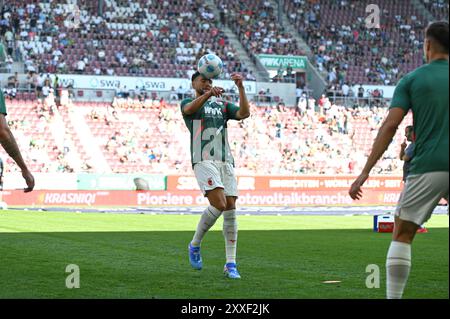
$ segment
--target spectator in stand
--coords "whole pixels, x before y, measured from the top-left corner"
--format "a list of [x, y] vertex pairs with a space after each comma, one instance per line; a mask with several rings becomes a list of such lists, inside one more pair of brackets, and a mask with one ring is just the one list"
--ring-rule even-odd
[[287, 78], [289, 82], [293, 79], [293, 69], [290, 63], [289, 63], [286, 68], [286, 78]]
[[256, 77], [254, 76], [252, 71], [250, 70], [246, 75], [246, 80], [251, 81], [256, 81]]
[[266, 101], [266, 102], [271, 103], [272, 103], [272, 91], [271, 93], [270, 88], [267, 88], [264, 95], [265, 95]]
[[362, 100], [364, 97], [365, 91], [362, 85], [360, 85], [358, 89], [358, 94], [357, 92], [359, 106], [360, 104], [361, 106]]
[[350, 93], [350, 88], [345, 82], [342, 86], [342, 93], [344, 97], [348, 97]]
[[5, 62], [6, 70], [7, 73], [12, 73], [13, 64], [14, 62], [11, 56], [9, 54], [6, 58]]
[[50, 80], [46, 79], [42, 88], [42, 95], [44, 99], [48, 97], [49, 95], [53, 90], [51, 85]]
[[170, 93], [169, 100], [172, 101], [178, 101], [178, 95], [174, 87], [172, 86]]
[[76, 72], [79, 74], [83, 74], [85, 70], [86, 66], [86, 62], [85, 64], [84, 60], [79, 60], [76, 64]]
[[7, 87], [9, 88], [13, 88], [17, 89], [19, 86], [19, 79], [18, 72], [14, 72], [16, 73], [12, 76], [8, 77]]

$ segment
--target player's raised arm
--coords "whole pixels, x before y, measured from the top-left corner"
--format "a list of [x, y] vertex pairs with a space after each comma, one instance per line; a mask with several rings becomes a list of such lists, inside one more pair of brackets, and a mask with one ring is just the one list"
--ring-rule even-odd
[[232, 79], [235, 83], [238, 88], [239, 92], [240, 107], [237, 113], [236, 114], [236, 118], [239, 120], [245, 119], [249, 117], [250, 115], [250, 109], [248, 101], [243, 83], [243, 76], [237, 73], [233, 73], [231, 77]]
[[207, 91], [202, 95], [201, 95], [191, 102], [185, 105], [183, 109], [183, 111], [186, 115], [190, 115], [193, 114], [198, 111], [209, 98], [213, 96], [220, 97], [221, 97], [224, 92], [225, 91], [221, 88], [217, 87], [213, 87], [208, 91]]

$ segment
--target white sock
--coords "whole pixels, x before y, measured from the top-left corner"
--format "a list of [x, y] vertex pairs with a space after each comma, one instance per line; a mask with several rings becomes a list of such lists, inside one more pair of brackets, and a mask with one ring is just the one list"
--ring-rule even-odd
[[411, 265], [411, 244], [404, 243], [396, 241], [392, 241], [388, 252], [386, 264], [387, 278], [387, 299], [401, 299], [407, 282], [410, 271]]
[[223, 233], [225, 241], [226, 259], [226, 263], [236, 263], [237, 238], [238, 233], [236, 217], [236, 212], [234, 208], [233, 210], [223, 211]]
[[205, 209], [205, 210], [201, 216], [201, 218], [198, 224], [197, 229], [192, 240], [191, 245], [197, 247], [201, 245], [201, 242], [203, 238], [207, 232], [215, 223], [220, 216], [222, 212], [214, 207], [210, 206]]

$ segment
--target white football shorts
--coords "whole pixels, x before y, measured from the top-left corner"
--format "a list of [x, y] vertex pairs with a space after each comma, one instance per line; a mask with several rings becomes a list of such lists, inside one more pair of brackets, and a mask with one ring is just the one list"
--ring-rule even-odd
[[424, 223], [431, 217], [432, 213], [442, 198], [449, 200], [449, 172], [431, 172], [426, 174], [411, 175], [407, 177], [406, 183], [399, 199], [396, 210], [395, 215], [401, 219], [412, 222], [418, 225], [422, 225]]
[[208, 191], [212, 190], [216, 188], [220, 188], [224, 189], [225, 196], [234, 197], [238, 197], [237, 181], [233, 165], [229, 163], [218, 161], [205, 160], [194, 165], [194, 172], [201, 191], [205, 197]]

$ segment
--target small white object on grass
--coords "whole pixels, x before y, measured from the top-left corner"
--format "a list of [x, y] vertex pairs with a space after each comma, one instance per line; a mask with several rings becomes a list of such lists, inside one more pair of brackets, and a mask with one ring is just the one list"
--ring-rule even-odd
[[327, 281], [323, 281], [322, 283], [328, 284], [332, 284], [341, 283], [341, 281], [331, 280]]

